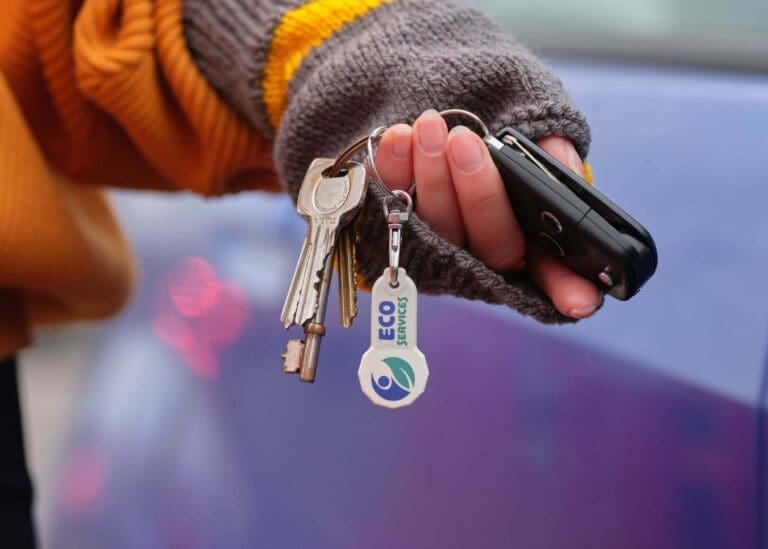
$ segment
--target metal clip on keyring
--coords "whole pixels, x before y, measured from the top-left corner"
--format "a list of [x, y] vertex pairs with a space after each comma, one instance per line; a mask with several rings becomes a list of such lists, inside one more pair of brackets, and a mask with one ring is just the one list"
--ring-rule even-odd
[[[394, 288], [399, 285], [398, 275], [399, 271], [399, 264], [401, 245], [401, 233], [403, 225], [409, 221], [413, 208], [413, 201], [409, 193], [401, 190], [394, 190], [391, 197], [386, 197], [383, 204], [384, 214], [388, 224], [389, 238], [389, 284]], [[397, 208], [390, 209], [388, 204], [392, 198], [404, 201], [406, 205], [405, 212]]]
[[[389, 232], [389, 285], [394, 288], [398, 286], [399, 260], [402, 240], [401, 233], [403, 225], [407, 223], [413, 210], [413, 201], [412, 194], [415, 190], [415, 185], [411, 185], [409, 191], [397, 190], [391, 191], [384, 183], [378, 171], [375, 161], [375, 145], [381, 138], [388, 128], [384, 127], [378, 127], [370, 134], [367, 140], [367, 155], [366, 162], [374, 183], [385, 196], [383, 202], [383, 209]], [[404, 212], [398, 207], [390, 208], [390, 202], [404, 202], [405, 206]]]

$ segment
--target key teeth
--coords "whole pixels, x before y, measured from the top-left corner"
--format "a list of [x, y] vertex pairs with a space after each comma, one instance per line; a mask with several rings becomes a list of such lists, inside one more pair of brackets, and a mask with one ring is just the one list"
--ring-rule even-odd
[[283, 373], [299, 373], [304, 351], [304, 341], [296, 340], [289, 340], [286, 346], [286, 351], [280, 356], [283, 360]]
[[311, 285], [313, 294], [310, 294], [311, 298], [304, 297], [304, 308], [301, 312], [301, 316], [295, 320], [297, 325], [302, 325], [314, 317], [319, 307], [318, 298], [320, 294], [323, 282], [324, 267], [329, 256], [333, 250], [331, 249], [321, 255], [322, 259], [321, 263], [322, 267], [311, 275], [312, 277]]
[[328, 252], [322, 255], [322, 262], [323, 268], [309, 274], [310, 278], [310, 285], [307, 289], [307, 293], [301, 292], [296, 302], [296, 308], [292, 316], [292, 325], [303, 325], [314, 317], [319, 307], [318, 299], [323, 282], [323, 274], [325, 262], [333, 250], [329, 250]]
[[349, 326], [352, 326], [352, 321], [356, 318], [358, 314], [357, 299], [358, 294], [357, 289], [357, 283], [358, 269], [356, 259], [353, 259], [352, 264], [351, 290], [352, 296], [352, 304], [351, 315], [349, 321]]
[[357, 284], [358, 268], [355, 249], [356, 245], [353, 240], [351, 268], [352, 271], [350, 280], [351, 286], [350, 290], [351, 294], [351, 302], [352, 306], [350, 312], [350, 316], [347, 322], [347, 327], [351, 327], [354, 320], [358, 316], [357, 299]]

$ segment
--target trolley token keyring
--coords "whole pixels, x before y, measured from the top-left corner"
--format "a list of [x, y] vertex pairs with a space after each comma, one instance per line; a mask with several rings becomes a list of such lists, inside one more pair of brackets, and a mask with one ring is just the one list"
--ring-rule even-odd
[[[425, 390], [429, 372], [424, 354], [419, 350], [417, 342], [417, 310], [418, 292], [415, 284], [399, 264], [402, 226], [408, 221], [413, 205], [410, 195], [402, 191], [395, 191], [384, 202], [384, 213], [387, 219], [389, 231], [389, 265], [373, 286], [371, 293], [371, 345], [362, 357], [358, 372], [358, 376], [362, 391], [374, 404], [391, 409], [399, 408], [412, 404]], [[406, 210], [389, 209], [388, 202], [391, 198], [405, 200]]]

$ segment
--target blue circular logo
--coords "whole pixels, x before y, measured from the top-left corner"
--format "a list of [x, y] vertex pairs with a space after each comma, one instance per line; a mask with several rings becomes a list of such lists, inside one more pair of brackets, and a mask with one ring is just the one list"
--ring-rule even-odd
[[386, 400], [391, 401], [398, 401], [403, 399], [409, 395], [413, 389], [415, 382], [415, 374], [413, 369], [407, 361], [397, 357], [390, 357], [382, 359], [388, 368], [389, 373], [380, 375], [377, 379], [374, 375], [371, 375], [371, 380], [372, 386], [377, 395]]

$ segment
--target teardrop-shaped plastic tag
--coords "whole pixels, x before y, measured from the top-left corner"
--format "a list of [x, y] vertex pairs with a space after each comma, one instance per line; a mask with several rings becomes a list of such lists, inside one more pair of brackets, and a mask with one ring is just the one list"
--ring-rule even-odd
[[401, 267], [398, 271], [398, 285], [394, 288], [390, 283], [387, 269], [372, 287], [371, 326], [371, 346], [363, 355], [358, 372], [358, 376], [362, 391], [373, 403], [386, 408], [394, 409], [412, 404], [425, 390], [429, 372], [424, 354], [419, 349], [417, 343], [417, 304], [418, 294], [415, 284]]

